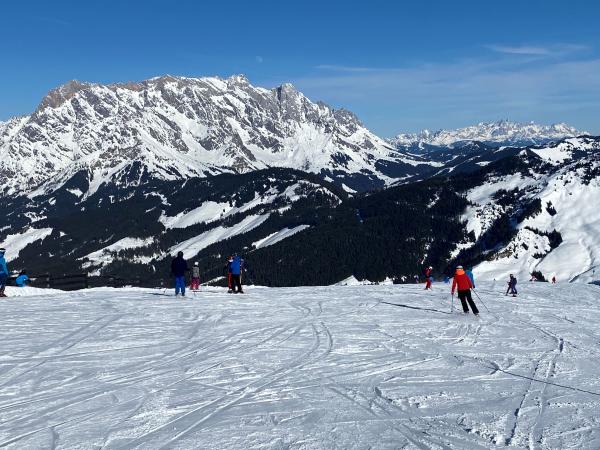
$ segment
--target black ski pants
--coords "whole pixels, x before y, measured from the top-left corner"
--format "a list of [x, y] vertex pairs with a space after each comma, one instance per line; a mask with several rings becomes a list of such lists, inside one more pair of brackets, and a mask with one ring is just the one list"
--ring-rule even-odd
[[[470, 290], [458, 290], [458, 296], [461, 302], [464, 312], [467, 313], [469, 312], [469, 305], [471, 310], [474, 314], [479, 314], [479, 311], [472, 298]], [[467, 304], [468, 301], [468, 306]]]
[[240, 274], [234, 275], [236, 274], [231, 274], [231, 284], [230, 286], [234, 293], [237, 292], [243, 292], [242, 289], [241, 280], [241, 276]]

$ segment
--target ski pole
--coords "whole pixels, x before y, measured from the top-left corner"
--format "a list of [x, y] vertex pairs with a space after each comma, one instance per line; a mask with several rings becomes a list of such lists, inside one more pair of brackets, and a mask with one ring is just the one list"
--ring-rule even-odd
[[452, 292], [451, 297], [451, 313], [453, 313], [454, 296], [454, 295]]
[[476, 291], [473, 290], [473, 291], [478, 299], [484, 306], [488, 312], [490, 312], [489, 308], [487, 306], [483, 301]]

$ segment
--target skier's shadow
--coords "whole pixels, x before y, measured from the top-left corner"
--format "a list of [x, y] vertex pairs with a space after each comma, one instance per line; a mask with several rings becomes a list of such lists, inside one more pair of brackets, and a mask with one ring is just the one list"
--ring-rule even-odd
[[409, 309], [420, 310], [426, 311], [435, 312], [443, 314], [452, 315], [452, 313], [435, 309], [431, 308], [426, 308], [413, 306], [402, 304], [393, 303], [384, 301], [381, 301], [381, 303], [394, 306], [401, 307]]

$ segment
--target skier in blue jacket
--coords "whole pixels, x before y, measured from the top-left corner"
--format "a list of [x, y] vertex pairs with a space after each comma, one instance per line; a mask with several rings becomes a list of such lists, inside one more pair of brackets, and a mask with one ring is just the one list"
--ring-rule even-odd
[[475, 286], [474, 277], [473, 273], [472, 268], [469, 268], [465, 271], [467, 275], [470, 279], [474, 290]]
[[241, 277], [243, 268], [244, 261], [240, 256], [236, 254], [233, 259], [229, 264], [229, 268], [231, 275], [231, 286], [233, 293], [243, 293], [241, 281]]
[[0, 297], [6, 297], [5, 293], [4, 293], [9, 273], [4, 255], [6, 251], [4, 248], [0, 248]]
[[29, 280], [30, 280], [25, 271], [21, 271], [18, 277], [16, 278], [15, 283], [17, 287], [24, 287], [28, 284]]

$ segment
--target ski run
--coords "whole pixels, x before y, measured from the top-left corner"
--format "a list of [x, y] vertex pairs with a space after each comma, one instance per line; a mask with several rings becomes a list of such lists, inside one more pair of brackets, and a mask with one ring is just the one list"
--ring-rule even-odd
[[245, 295], [227, 295], [224, 289], [206, 288], [185, 298], [175, 298], [170, 290], [100, 288], [69, 293], [28, 288], [7, 288], [8, 297], [0, 302], [2, 349], [0, 353], [0, 448], [17, 449], [383, 449], [488, 449], [503, 448], [548, 449], [600, 449], [600, 330], [600, 287], [582, 284], [521, 283], [518, 298], [504, 296], [504, 283], [479, 285], [474, 298], [481, 312], [480, 318], [451, 309], [450, 286], [437, 282], [429, 292], [420, 285], [341, 286], [292, 288], [247, 288]]

